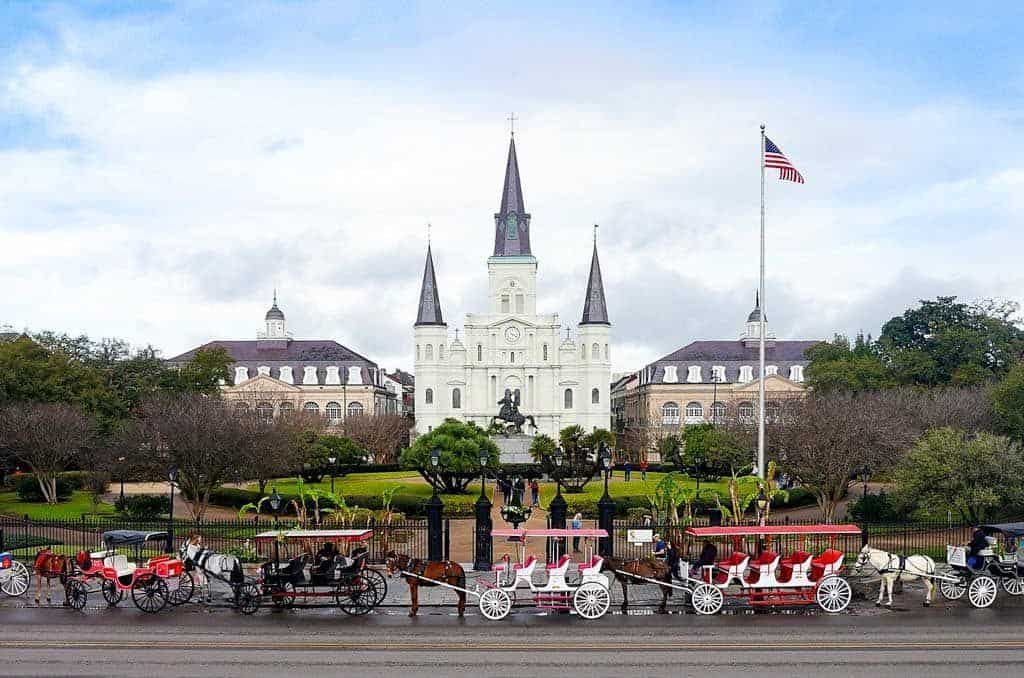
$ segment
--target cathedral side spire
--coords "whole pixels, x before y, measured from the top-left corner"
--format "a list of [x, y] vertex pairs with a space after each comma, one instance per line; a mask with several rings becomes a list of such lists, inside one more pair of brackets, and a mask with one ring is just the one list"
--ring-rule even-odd
[[499, 212], [495, 214], [495, 242], [493, 256], [533, 256], [530, 249], [529, 230], [530, 216], [525, 210], [515, 145], [513, 136], [510, 140], [505, 176]]
[[596, 226], [590, 273], [588, 281], [581, 325], [588, 325], [597, 324], [610, 325], [601, 273], [596, 240]]
[[440, 304], [432, 255], [429, 243], [420, 294], [417, 317], [415, 325], [445, 325]]

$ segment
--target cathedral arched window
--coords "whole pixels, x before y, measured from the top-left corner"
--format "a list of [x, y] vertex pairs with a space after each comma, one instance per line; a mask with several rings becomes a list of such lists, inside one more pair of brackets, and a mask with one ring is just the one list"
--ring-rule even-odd
[[600, 393], [598, 388], [592, 388], [591, 394], [592, 404], [599, 404], [600, 400]]
[[581, 353], [581, 357], [584, 361], [587, 357], [586, 352], [586, 345], [585, 343], [581, 343], [580, 349]]
[[445, 352], [445, 348], [444, 344], [440, 344], [439, 346], [438, 344], [438, 359], [440, 360], [444, 360]]
[[425, 390], [425, 404], [429, 405], [433, 404], [433, 391], [430, 387]]
[[461, 409], [461, 392], [459, 388], [454, 388], [452, 391], [452, 409]]
[[272, 403], [263, 401], [256, 404], [256, 414], [261, 420], [268, 421], [273, 418], [274, 409]]
[[507, 294], [501, 294], [501, 313], [510, 313], [510, 296]]
[[564, 409], [573, 409], [573, 392], [571, 388], [566, 388], [564, 391], [564, 396], [563, 401]]
[[482, 344], [477, 344], [477, 361], [482, 363], [483, 359], [483, 349]]
[[516, 294], [515, 301], [516, 313], [520, 313], [520, 314], [525, 312], [525, 299], [523, 294]]
[[425, 360], [433, 360], [433, 348], [431, 344], [427, 344], [425, 348]]
[[669, 425], [675, 425], [679, 424], [679, 417], [680, 413], [679, 406], [676, 402], [667, 402], [662, 405], [661, 411], [662, 413], [662, 424]]
[[604, 344], [604, 360], [607, 361], [610, 359], [609, 356], [609, 346], [608, 344]]
[[341, 420], [342, 416], [342, 406], [338, 403], [333, 401], [328, 403], [325, 408], [325, 414], [329, 422], [336, 422]]
[[418, 362], [421, 358], [420, 346], [418, 343], [416, 346], [416, 359]]
[[303, 411], [312, 414], [319, 414], [319, 407], [317, 403], [312, 401], [306, 402], [303, 406]]
[[347, 416], [358, 416], [364, 414], [364, 409], [363, 405], [359, 402], [350, 402], [347, 407]]
[[600, 345], [596, 342], [592, 344], [591, 351], [591, 355], [592, 359], [596, 360], [600, 359]]
[[543, 358], [544, 361], [548, 361], [548, 345], [549, 344], [545, 343], [542, 348]]

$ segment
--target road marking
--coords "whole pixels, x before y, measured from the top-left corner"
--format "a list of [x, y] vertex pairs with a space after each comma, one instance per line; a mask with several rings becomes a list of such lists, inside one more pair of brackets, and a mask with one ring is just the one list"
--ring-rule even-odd
[[[765, 643], [714, 642], [630, 643], [623, 648], [605, 643], [592, 643], [568, 641], [555, 643], [463, 642], [458, 646], [446, 647], [445, 651], [592, 651], [599, 652], [644, 651], [758, 651], [931, 650], [1024, 650], [1024, 640], [980, 640], [976, 641], [837, 642], [833, 641], [817, 641]], [[56, 650], [189, 650], [264, 651], [392, 651], [400, 652], [437, 651], [440, 641], [424, 642], [407, 641], [394, 643], [337, 641], [262, 642], [212, 641], [192, 640], [174, 641], [150, 639], [144, 640], [8, 640], [3, 643], [6, 649]]]

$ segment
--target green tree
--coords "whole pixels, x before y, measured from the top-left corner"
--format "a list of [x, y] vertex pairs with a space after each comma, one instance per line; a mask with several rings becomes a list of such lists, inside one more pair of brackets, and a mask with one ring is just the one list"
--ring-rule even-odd
[[837, 334], [832, 341], [819, 343], [808, 349], [805, 355], [809, 362], [806, 372], [806, 381], [809, 387], [819, 392], [838, 390], [854, 392], [870, 391], [888, 388], [896, 385], [896, 379], [882, 360], [875, 345], [869, 337], [865, 338], [863, 334], [858, 334], [851, 346], [847, 337]]
[[[488, 466], [494, 467], [499, 464], [500, 456], [498, 448], [483, 429], [471, 422], [467, 423], [447, 418], [441, 425], [436, 427], [430, 432], [417, 438], [413, 445], [402, 452], [399, 460], [403, 468], [416, 470], [433, 487], [441, 492], [454, 494], [463, 493], [470, 482], [480, 476], [479, 457], [480, 450], [488, 450]], [[430, 463], [430, 456], [433, 449], [440, 450], [440, 462], [436, 470]]]
[[992, 409], [996, 428], [1001, 432], [1024, 444], [1024, 364], [1017, 363], [1006, 376], [992, 391]]
[[219, 384], [221, 380], [228, 381], [229, 377], [229, 366], [235, 361], [223, 347], [200, 348], [188, 363], [180, 368], [174, 376], [168, 378], [167, 385], [170, 389], [182, 392], [213, 395], [219, 392]]
[[952, 511], [971, 524], [977, 524], [1001, 514], [1008, 515], [1024, 508], [1024, 448], [1009, 439], [988, 433], [969, 434], [956, 429], [946, 427], [932, 430], [923, 435], [896, 468], [892, 476], [896, 489], [892, 497], [904, 511], [923, 509], [931, 513]]
[[549, 436], [545, 434], [538, 434], [533, 439], [529, 450], [532, 460], [546, 468], [548, 468], [553, 465], [552, 458], [558, 446], [554, 440]]

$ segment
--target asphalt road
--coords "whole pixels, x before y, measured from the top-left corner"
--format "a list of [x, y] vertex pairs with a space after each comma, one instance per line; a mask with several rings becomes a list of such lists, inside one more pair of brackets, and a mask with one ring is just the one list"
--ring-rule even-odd
[[416, 620], [407, 619], [405, 608], [387, 608], [363, 618], [349, 618], [335, 611], [267, 611], [248, 618], [223, 608], [209, 610], [193, 605], [155, 615], [145, 615], [130, 607], [75, 612], [59, 608], [0, 606], [0, 676], [247, 676], [261, 675], [464, 676], [580, 675], [597, 676], [749, 676], [753, 671], [802, 676], [908, 676], [1018, 675], [1024, 666], [1024, 605], [1003, 597], [992, 609], [975, 610], [966, 605], [951, 605], [925, 610], [918, 607], [879, 612], [864, 604], [849, 614], [740, 614], [706, 617], [684, 614], [611, 614], [592, 622], [565, 615], [540, 615], [523, 609], [502, 622], [489, 622], [475, 614], [459, 621], [448, 608], [426, 608]]

